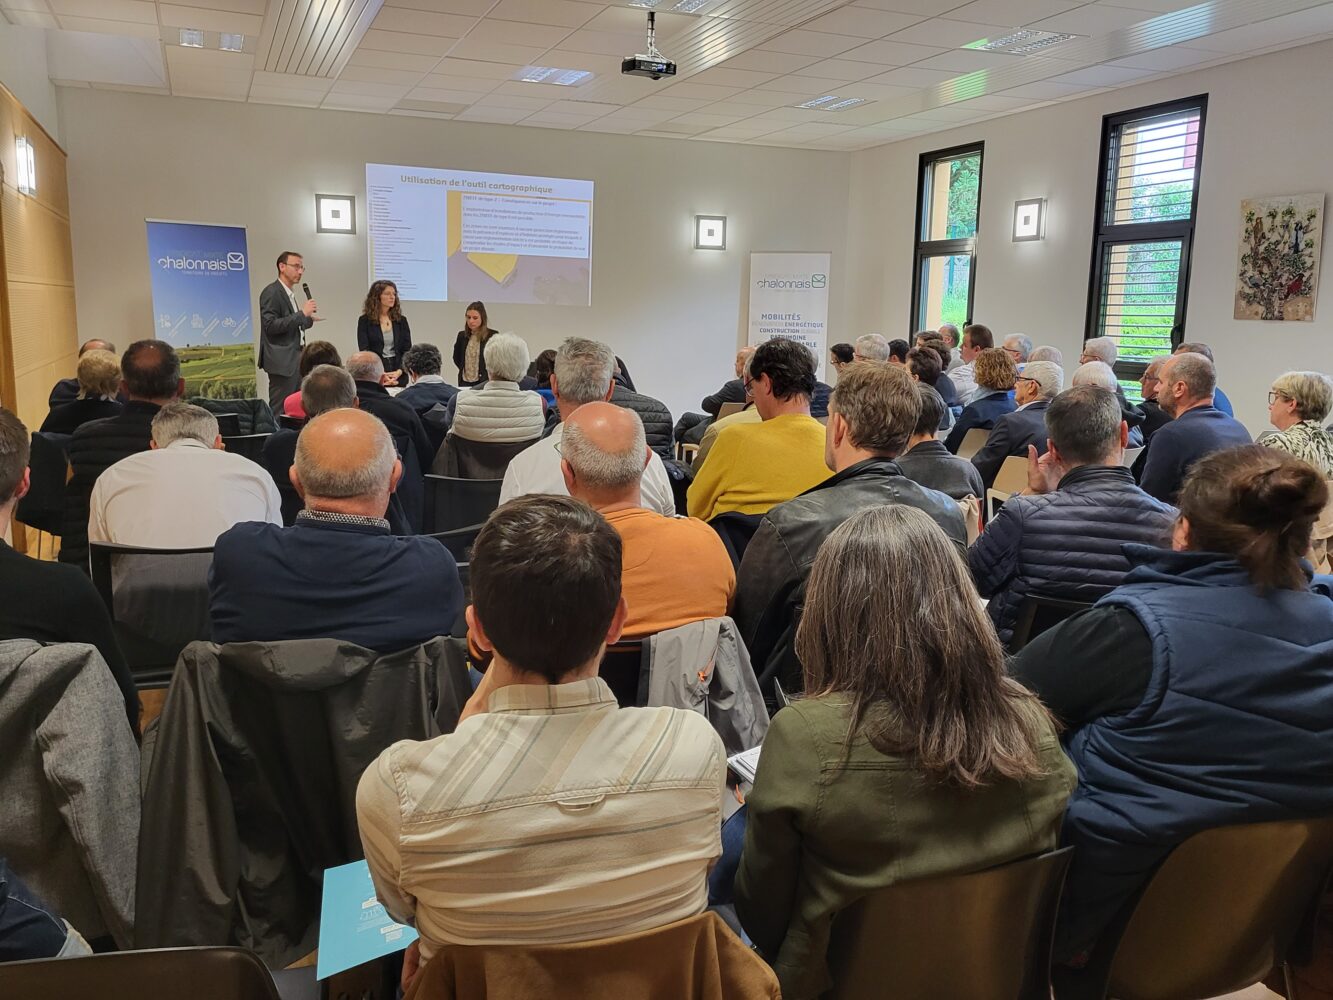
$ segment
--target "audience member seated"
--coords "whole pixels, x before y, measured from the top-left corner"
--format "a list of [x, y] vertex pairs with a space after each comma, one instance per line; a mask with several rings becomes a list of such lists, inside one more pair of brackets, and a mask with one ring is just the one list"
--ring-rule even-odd
[[[80, 398], [81, 384], [77, 377], [60, 379], [54, 385], [49, 395], [48, 404], [48, 409], [51, 410]], [[94, 350], [111, 352], [114, 356], [116, 349], [112, 342], [101, 339], [90, 339], [81, 345], [78, 354], [79, 359], [89, 352]]]
[[561, 446], [561, 468], [569, 495], [589, 504], [615, 528], [622, 541], [622, 590], [629, 610], [622, 629], [627, 637], [638, 638], [693, 622], [726, 616], [736, 587], [736, 575], [725, 547], [716, 532], [698, 520], [665, 516], [642, 506], [640, 483], [651, 453], [646, 444], [642, 424], [631, 411], [597, 400], [580, 406], [565, 420]]
[[1264, 445], [1282, 450], [1312, 465], [1327, 478], [1333, 478], [1333, 434], [1323, 428], [1323, 424], [1333, 406], [1333, 379], [1321, 373], [1310, 371], [1285, 373], [1273, 382], [1269, 395], [1269, 420], [1280, 432], [1261, 439]]
[[420, 419], [410, 403], [398, 399], [387, 392], [382, 360], [373, 352], [358, 352], [347, 359], [346, 368], [355, 381], [359, 408], [379, 418], [388, 428], [403, 464], [403, 472], [397, 491], [397, 497], [413, 530], [421, 530], [424, 507], [424, 475], [432, 466], [436, 453]]
[[918, 382], [917, 387], [921, 410], [913, 432], [903, 452], [894, 459], [903, 475], [924, 487], [944, 493], [957, 501], [970, 496], [980, 499], [985, 497], [980, 475], [972, 462], [949, 453], [937, 436], [937, 426], [947, 409], [939, 393], [927, 385]]
[[633, 412], [639, 417], [644, 429], [649, 447], [663, 459], [670, 458], [673, 429], [670, 411], [664, 403], [650, 396], [626, 389], [617, 383], [609, 402]]
[[885, 363], [889, 361], [891, 356], [889, 341], [880, 334], [867, 334], [856, 339], [853, 360], [857, 362], [867, 362]]
[[313, 417], [299, 434], [291, 482], [307, 504], [292, 528], [262, 523], [240, 523], [217, 538], [210, 576], [212, 639], [217, 643], [333, 637], [380, 652], [399, 650], [449, 633], [464, 601], [456, 563], [446, 548], [433, 538], [393, 536], [384, 514], [403, 470], [390, 433], [381, 421], [356, 408], [338, 408]]
[[[561, 420], [549, 435], [522, 451], [510, 461], [504, 475], [499, 501], [501, 505], [517, 497], [533, 494], [568, 495], [561, 465], [561, 452], [564, 424], [582, 405], [610, 399], [613, 388], [614, 355], [608, 345], [583, 338], [568, 338], [557, 351], [551, 382]], [[674, 497], [668, 475], [660, 457], [654, 453], [643, 470], [640, 487], [643, 507], [669, 517], [676, 514]]]
[[922, 510], [939, 525], [962, 554], [967, 546], [966, 526], [959, 506], [948, 496], [924, 487], [904, 476], [893, 460], [905, 448], [921, 410], [918, 387], [901, 366], [861, 363], [846, 368], [833, 393], [823, 459], [834, 475], [810, 490], [769, 510], [747, 547], [740, 566], [734, 616], [757, 673], [775, 675], [789, 691], [800, 687], [800, 667], [794, 656], [794, 640], [805, 595], [805, 583], [822, 542], [840, 525], [866, 508], [901, 504]]
[[425, 964], [444, 944], [535, 945], [583, 941], [648, 930], [703, 912], [707, 903], [706, 876], [720, 852], [721, 797], [726, 769], [723, 745], [704, 715], [674, 708], [621, 708], [598, 672], [605, 647], [620, 637], [627, 610], [621, 592], [622, 542], [614, 529], [584, 503], [565, 497], [526, 497], [503, 506], [488, 519], [473, 548], [468, 625], [476, 641], [494, 657], [454, 732], [425, 742], [401, 741], [386, 749], [361, 778], [357, 796], [358, 824], [378, 898], [394, 919], [414, 926], [421, 936], [406, 958], [408, 971]]
[[1215, 451], [1252, 442], [1245, 427], [1214, 406], [1215, 377], [1212, 362], [1202, 355], [1189, 353], [1172, 355], [1161, 367], [1157, 398], [1160, 408], [1173, 419], [1155, 433], [1145, 459], [1140, 484], [1147, 493], [1173, 504], [1190, 467], [1199, 459]]
[[538, 394], [520, 389], [518, 383], [525, 375], [529, 362], [528, 345], [513, 333], [492, 334], [484, 348], [489, 379], [483, 386], [460, 391], [455, 400], [455, 411], [450, 432], [458, 437], [475, 441], [507, 443], [535, 440], [541, 436], [545, 423], [543, 401]]
[[1039, 456], [1045, 453], [1047, 445], [1046, 411], [1051, 401], [1063, 390], [1063, 370], [1052, 362], [1028, 362], [1015, 378], [1015, 410], [999, 417], [981, 449], [970, 459], [980, 474], [985, 488], [990, 488], [1006, 458], [1013, 456], [1028, 456], [1029, 446], [1035, 447]]
[[689, 514], [706, 521], [729, 510], [758, 515], [822, 482], [830, 473], [824, 462], [824, 427], [810, 415], [810, 398], [815, 386], [814, 358], [803, 344], [778, 337], [759, 346], [750, 360], [746, 384], [760, 418], [758, 423], [736, 423], [720, 431], [708, 459], [698, 471], [688, 493]]
[[[1146, 448], [1156, 431], [1170, 422], [1171, 418], [1162, 409], [1157, 400], [1157, 394], [1162, 367], [1168, 359], [1168, 354], [1151, 358], [1140, 378], [1142, 401], [1139, 405], [1144, 415], [1143, 430], [1143, 446]], [[1146, 451], [1138, 459], [1134, 468], [1136, 477], [1141, 475], [1141, 463], [1146, 460]]]
[[4, 857], [0, 856], [0, 963], [38, 959], [71, 958], [92, 955], [92, 949], [80, 933], [17, 877]]
[[409, 404], [419, 415], [423, 415], [437, 405], [446, 406], [459, 392], [458, 388], [446, 382], [442, 376], [442, 357], [438, 347], [423, 342], [406, 350], [401, 363], [410, 383], [395, 397]]
[[919, 341], [917, 346], [934, 350], [941, 360], [941, 372], [934, 384], [934, 388], [939, 392], [950, 412], [950, 422], [951, 424], [954, 409], [962, 410], [957, 403], [957, 389], [952, 380], [946, 373], [952, 361], [952, 349], [935, 333], [928, 331]]
[[994, 349], [994, 338], [989, 328], [980, 324], [969, 324], [963, 331], [960, 349], [961, 364], [950, 369], [949, 374], [956, 388], [958, 405], [966, 407], [979, 395], [985, 394], [988, 390], [979, 387], [975, 374], [976, 360], [983, 350]]
[[106, 470], [96, 481], [90, 500], [89, 540], [152, 548], [211, 547], [219, 534], [238, 523], [252, 521], [282, 525], [281, 500], [273, 479], [259, 463], [224, 450], [215, 415], [201, 408], [178, 400], [163, 406], [152, 420], [150, 450], [126, 457]]
[[[907, 354], [906, 368], [914, 380], [935, 390], [945, 402], [945, 407], [938, 430], [946, 430], [951, 426], [953, 417], [949, 409], [949, 403], [939, 385], [948, 378], [943, 373], [944, 363], [941, 355], [932, 346], [914, 347]], [[941, 341], [927, 341], [928, 345], [937, 343], [943, 346]], [[948, 388], [953, 391], [952, 383], [948, 382]]]
[[1180, 493], [1180, 511], [1170, 549], [1126, 546], [1133, 569], [1122, 584], [1089, 610], [1038, 636], [1012, 663], [1011, 674], [1037, 694], [1066, 728], [1065, 745], [1080, 774], [1064, 823], [1063, 840], [1075, 847], [1057, 926], [1056, 959], [1075, 962], [1172, 849], [1195, 833], [1215, 827], [1328, 815], [1333, 809], [1333, 785], [1319, 777], [1333, 771], [1333, 674], [1333, 606], [1326, 587], [1315, 591], [1303, 562], [1312, 524], [1329, 498], [1328, 485], [1318, 470], [1277, 450], [1251, 445], [1219, 451], [1195, 462]]
[[[747, 396], [742, 379], [750, 356], [754, 352], [754, 347], [743, 347], [736, 353], [734, 368], [736, 377], [724, 383], [718, 391], [704, 398], [700, 404], [705, 413], [684, 413], [677, 422], [673, 431], [674, 439], [685, 444], [698, 444], [710, 423], [717, 419], [722, 405], [730, 403], [746, 403]], [[839, 364], [835, 359], [834, 368], [840, 370]], [[835, 352], [838, 347], [846, 345], [835, 345]]]
[[[317, 367], [321, 365], [342, 366], [343, 362], [336, 347], [327, 341], [311, 341], [302, 348], [298, 364], [298, 374], [301, 381]], [[304, 419], [311, 415], [302, 409], [300, 388], [283, 399], [282, 414], [299, 419]]]
[[[831, 364], [836, 373], [840, 373], [846, 365], [853, 363], [855, 349], [852, 344], [841, 343], [833, 345], [830, 351]], [[738, 360], [738, 380], [743, 373], [743, 369]]]
[[535, 389], [547, 405], [548, 412], [555, 402], [555, 398], [550, 386], [550, 379], [554, 369], [556, 350], [552, 349], [546, 349], [539, 353], [530, 366], [528, 375], [536, 381]]
[[825, 956], [838, 912], [875, 890], [910, 880], [976, 871], [1052, 849], [1076, 775], [1057, 739], [1055, 725], [1039, 701], [1005, 676], [1004, 655], [978, 603], [956, 546], [922, 511], [897, 504], [864, 510], [831, 534], [815, 559], [796, 642], [807, 694], [773, 717], [748, 803], [747, 827], [735, 887], [736, 913], [757, 948], [775, 967], [785, 1000], [808, 1000], [825, 995], [831, 984]]
[[1044, 413], [1051, 448], [1038, 460], [1035, 450], [1028, 450], [1029, 482], [1022, 494], [1009, 498], [970, 549], [969, 562], [981, 596], [989, 599], [988, 610], [1002, 642], [1009, 643], [1021, 603], [1030, 594], [1091, 603], [1119, 584], [1131, 566], [1122, 550], [1124, 543], [1165, 544], [1176, 511], [1137, 487], [1122, 458], [1128, 432], [1114, 394], [1097, 386], [1079, 386], [1057, 396]]
[[[1174, 354], [1194, 353], [1204, 355], [1215, 367], [1216, 363], [1212, 349], [1208, 344], [1200, 342], [1183, 342], [1174, 350]], [[1234, 410], [1227, 396], [1220, 388], [1215, 386], [1214, 391], [1214, 406], [1228, 416], [1234, 418]]]
[[1062, 352], [1057, 348], [1050, 346], [1039, 346], [1034, 348], [1029, 355], [1028, 360], [1033, 362], [1038, 361], [1048, 361], [1060, 366], [1063, 371], [1063, 361]]
[[907, 357], [910, 346], [906, 340], [898, 339], [889, 340], [889, 362], [902, 365], [906, 364]]
[[43, 433], [71, 434], [86, 422], [119, 415], [123, 410], [122, 404], [116, 400], [121, 380], [119, 361], [112, 352], [94, 349], [81, 354], [78, 363], [78, 394], [75, 399], [52, 408], [39, 429]]
[[90, 497], [95, 484], [104, 471], [125, 457], [149, 450], [152, 436], [151, 423], [160, 408], [180, 396], [184, 389], [178, 357], [170, 344], [155, 339], [132, 343], [121, 359], [122, 389], [129, 400], [120, 415], [85, 424], [77, 429], [70, 440], [67, 451], [72, 471], [66, 493], [66, 507], [59, 560], [89, 570], [87, 547]]
[[949, 371], [961, 366], [963, 362], [959, 352], [961, 341], [961, 334], [957, 325], [950, 323], [944, 323], [937, 330], [938, 335], [950, 349], [954, 356], [948, 367]]
[[96, 647], [111, 671], [124, 698], [129, 724], [137, 735], [139, 728], [140, 702], [133, 677], [120, 650], [105, 605], [87, 575], [70, 566], [35, 559], [14, 551], [2, 538], [12, 525], [15, 506], [29, 490], [28, 466], [30, 443], [28, 431], [12, 412], [0, 408], [0, 640], [25, 638], [44, 643], [85, 643]]
[[1107, 336], [1086, 339], [1082, 346], [1079, 362], [1080, 365], [1096, 362], [1102, 362], [1113, 370], [1118, 358], [1118, 345], [1115, 338]]
[[1015, 402], [1010, 393], [1014, 386], [1017, 373], [1014, 363], [1007, 352], [1000, 348], [989, 348], [980, 352], [972, 363], [972, 374], [976, 381], [977, 393], [973, 394], [971, 402], [965, 405], [946, 440], [946, 448], [955, 455], [968, 431], [974, 429], [991, 429], [1000, 417], [1015, 410]]
[[1071, 386], [1090, 385], [1099, 387], [1115, 393], [1120, 404], [1122, 416], [1129, 430], [1128, 448], [1138, 448], [1143, 446], [1142, 426], [1145, 418], [1143, 410], [1129, 402], [1111, 366], [1100, 360], [1093, 360], [1081, 364], [1075, 371], [1071, 382]]
[[1002, 347], [1014, 362], [1016, 366], [1023, 365], [1029, 360], [1029, 356], [1033, 346], [1031, 339], [1024, 334], [1010, 334], [1003, 339]]

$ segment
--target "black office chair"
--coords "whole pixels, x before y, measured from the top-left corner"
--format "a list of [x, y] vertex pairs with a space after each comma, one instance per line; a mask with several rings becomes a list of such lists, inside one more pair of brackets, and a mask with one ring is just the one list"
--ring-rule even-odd
[[460, 479], [429, 474], [424, 477], [425, 485], [425, 504], [423, 533], [433, 534], [483, 523], [498, 506], [503, 479], [485, 480]]
[[1034, 638], [1068, 618], [1092, 607], [1091, 603], [1068, 600], [1033, 594], [1028, 594], [1020, 605], [1009, 647], [1011, 652], [1017, 653]]
[[90, 541], [89, 550], [92, 579], [112, 619], [116, 637], [137, 684], [141, 686], [157, 686], [169, 682], [181, 650], [192, 641], [210, 638], [209, 599], [207, 580], [213, 548], [155, 549]]
[[430, 534], [428, 537], [434, 538], [449, 550], [458, 564], [467, 564], [470, 560], [472, 547], [485, 522], [464, 527]]
[[263, 446], [271, 434], [265, 433], [230, 436], [222, 437], [225, 450], [232, 453], [238, 454], [260, 464]]
[[145, 996], [173, 997], [187, 993], [192, 1000], [281, 1000], [302, 994], [280, 994], [272, 976], [254, 952], [239, 947], [193, 947], [129, 951], [70, 958], [31, 960], [0, 965], [0, 981], [6, 997], [51, 1000], [137, 1000]]
[[[68, 463], [66, 451], [71, 435], [33, 432], [29, 459], [30, 479], [30, 490], [17, 504], [15, 519], [20, 523], [55, 536], [62, 534], [66, 500], [66, 486], [68, 478]], [[39, 533], [38, 542], [38, 558], [41, 552], [41, 538]]]
[[622, 640], [606, 648], [598, 673], [614, 694], [620, 707], [641, 707], [647, 704], [649, 673], [646, 662], [649, 654], [648, 639]]
[[484, 442], [461, 438], [451, 432], [443, 439], [430, 470], [431, 474], [468, 479], [502, 479], [511, 460], [536, 442], [538, 438], [517, 442]]
[[303, 428], [307, 421], [307, 418], [295, 417], [285, 414], [280, 414], [277, 418], [277, 422], [280, 429], [292, 429], [298, 431]]
[[236, 413], [215, 413], [214, 414], [218, 424], [218, 433], [224, 438], [237, 436], [241, 434], [240, 416]]

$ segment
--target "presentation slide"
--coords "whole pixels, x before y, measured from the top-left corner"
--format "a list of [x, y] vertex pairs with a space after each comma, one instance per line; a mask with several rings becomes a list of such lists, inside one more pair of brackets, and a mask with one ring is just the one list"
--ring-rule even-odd
[[593, 191], [592, 181], [374, 164], [367, 164], [367, 207], [370, 280], [394, 280], [403, 300], [570, 305], [591, 304], [591, 235]]

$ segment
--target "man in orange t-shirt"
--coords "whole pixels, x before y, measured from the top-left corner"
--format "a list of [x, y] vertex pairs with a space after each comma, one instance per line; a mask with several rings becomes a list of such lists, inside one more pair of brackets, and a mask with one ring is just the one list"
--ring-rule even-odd
[[651, 454], [646, 445], [643, 424], [635, 412], [602, 401], [582, 405], [565, 421], [561, 445], [561, 469], [570, 495], [592, 505], [616, 530], [622, 538], [622, 591], [629, 608], [623, 635], [633, 638], [728, 614], [736, 583], [734, 568], [717, 533], [699, 519], [667, 517], [641, 506], [640, 479]]

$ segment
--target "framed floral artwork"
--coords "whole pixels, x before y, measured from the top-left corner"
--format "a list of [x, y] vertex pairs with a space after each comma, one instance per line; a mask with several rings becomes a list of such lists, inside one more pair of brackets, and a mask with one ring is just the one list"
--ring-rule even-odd
[[1293, 321], [1309, 322], [1314, 318], [1320, 262], [1325, 194], [1321, 193], [1242, 200], [1234, 318], [1240, 320]]

